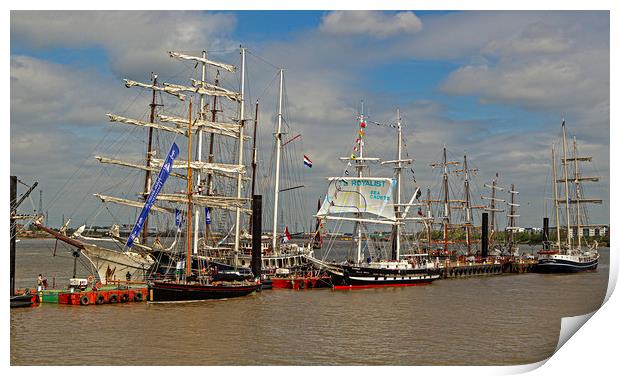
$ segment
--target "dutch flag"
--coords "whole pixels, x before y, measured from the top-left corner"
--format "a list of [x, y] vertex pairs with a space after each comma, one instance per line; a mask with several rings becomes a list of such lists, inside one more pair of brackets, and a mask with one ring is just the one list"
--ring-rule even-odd
[[304, 165], [309, 166], [307, 167], [312, 168], [312, 164], [313, 164], [311, 160], [305, 155], [304, 156], [304, 162], [303, 160]]

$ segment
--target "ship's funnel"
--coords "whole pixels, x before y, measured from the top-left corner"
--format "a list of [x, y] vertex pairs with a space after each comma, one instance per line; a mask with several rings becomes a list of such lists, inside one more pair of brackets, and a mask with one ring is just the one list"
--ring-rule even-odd
[[481, 240], [481, 254], [482, 258], [486, 258], [488, 255], [488, 227], [489, 229], [488, 222], [488, 213], [484, 212], [486, 213], [482, 213]]
[[251, 269], [255, 278], [260, 278], [262, 271], [262, 249], [261, 245], [262, 235], [262, 195], [253, 195], [252, 200], [252, 250]]

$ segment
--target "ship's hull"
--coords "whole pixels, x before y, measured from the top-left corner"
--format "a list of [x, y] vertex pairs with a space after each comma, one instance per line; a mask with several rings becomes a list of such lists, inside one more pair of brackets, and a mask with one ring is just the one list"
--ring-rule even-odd
[[121, 280], [141, 281], [145, 281], [151, 268], [155, 262], [150, 256], [140, 254], [133, 252], [120, 252], [100, 247], [94, 247], [86, 245], [81, 251], [84, 256], [88, 259], [97, 271], [100, 281], [104, 283]]
[[257, 290], [261, 285], [257, 283], [245, 284], [231, 284], [209, 285], [197, 284], [187, 283], [189, 284], [170, 282], [154, 281], [149, 288], [149, 302], [180, 302], [201, 301], [233, 298], [248, 295]]
[[573, 273], [592, 270], [596, 269], [598, 265], [598, 257], [582, 261], [567, 259], [566, 257], [562, 258], [558, 257], [548, 257], [550, 258], [539, 259], [537, 264], [534, 268], [534, 272], [541, 273]]
[[393, 287], [422, 285], [428, 284], [435, 280], [440, 278], [440, 274], [438, 270], [432, 269], [389, 269], [355, 266], [341, 265], [340, 268], [326, 269], [331, 278], [335, 289], [353, 288]]
[[11, 296], [10, 299], [10, 308], [18, 308], [31, 307], [33, 304], [33, 295], [29, 294], [25, 294], [27, 295], [21, 295]]
[[130, 251], [122, 252], [105, 248], [91, 244], [87, 244], [79, 240], [69, 237], [62, 233], [41, 225], [37, 220], [33, 224], [38, 228], [50, 234], [56, 238], [74, 247], [78, 248], [93, 266], [97, 273], [100, 281], [104, 283], [121, 280], [145, 281], [151, 268], [155, 264], [155, 260], [149, 255]]
[[272, 277], [268, 280], [272, 282], [272, 288], [277, 289], [293, 289], [300, 290], [304, 289], [323, 288], [332, 287], [331, 278], [327, 276], [300, 276], [278, 277]]

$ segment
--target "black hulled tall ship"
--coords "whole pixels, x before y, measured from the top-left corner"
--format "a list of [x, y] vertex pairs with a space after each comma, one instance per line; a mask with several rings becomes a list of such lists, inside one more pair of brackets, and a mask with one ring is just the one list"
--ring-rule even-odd
[[[233, 176], [236, 183], [236, 197], [217, 197], [207, 194], [202, 194], [201, 164], [202, 140], [203, 131], [222, 130], [223, 124], [203, 120], [202, 105], [199, 111], [198, 121], [192, 123], [192, 104], [190, 98], [189, 113], [186, 125], [188, 141], [186, 162], [178, 162], [181, 166], [185, 165], [187, 169], [187, 187], [185, 197], [169, 195], [173, 198], [178, 197], [177, 203], [185, 201], [187, 206], [186, 215], [186, 256], [184, 262], [185, 271], [183, 275], [169, 276], [153, 280], [149, 284], [149, 302], [181, 302], [233, 298], [250, 294], [260, 288], [260, 283], [257, 279], [245, 278], [233, 279], [218, 278], [209, 264], [209, 259], [205, 257], [205, 263], [194, 269], [192, 261], [195, 255], [206, 251], [206, 247], [198, 247], [198, 218], [200, 211], [193, 207], [207, 206], [215, 200], [235, 211], [235, 233], [233, 251], [235, 255], [239, 254], [241, 234], [240, 229], [241, 216], [247, 211], [246, 202], [242, 195], [243, 176], [245, 172], [243, 161], [244, 128], [243, 123], [244, 115], [245, 49], [241, 47], [241, 89], [239, 94], [213, 85], [208, 86], [211, 90], [218, 91], [239, 103], [239, 124], [226, 124], [226, 135], [237, 140], [237, 164], [224, 166], [228, 169], [227, 173]], [[208, 85], [204, 80], [205, 65], [214, 65], [234, 72], [234, 67], [207, 60], [204, 51], [202, 57], [176, 54], [178, 58], [195, 61], [203, 65], [203, 79], [199, 82], [198, 89], [203, 88]], [[192, 150], [192, 126], [198, 124], [196, 151]], [[197, 155], [197, 160], [192, 162], [192, 154]], [[197, 176], [193, 176], [193, 169], [197, 169]], [[215, 165], [210, 161], [205, 164]], [[216, 178], [210, 175], [210, 180]], [[194, 212], [197, 218], [192, 218]], [[195, 219], [195, 225], [191, 220]]]
[[[563, 156], [560, 162], [563, 174], [561, 178], [557, 177], [555, 147], [552, 148], [552, 161], [556, 239], [554, 243], [546, 242], [543, 250], [538, 252], [538, 261], [534, 271], [542, 273], [571, 273], [591, 270], [595, 270], [598, 266], [599, 254], [597, 250], [598, 246], [596, 240], [590, 243], [583, 235], [584, 229], [588, 229], [593, 226], [586, 223], [586, 209], [583, 204], [602, 204], [602, 199], [583, 198], [583, 182], [598, 182], [600, 177], [591, 177], [582, 175], [580, 166], [580, 162], [592, 162], [592, 157], [579, 156], [576, 138], [573, 137], [572, 156], [569, 156], [567, 142], [565, 121], [562, 121], [562, 140]], [[562, 225], [560, 217], [561, 205], [565, 212], [564, 218], [566, 222]], [[558, 192], [563, 189], [563, 198]]]
[[[402, 129], [399, 115], [396, 127], [398, 131], [398, 152], [396, 160], [386, 161], [381, 164], [394, 164], [395, 178], [365, 176], [364, 172], [370, 163], [381, 163], [380, 159], [364, 156], [366, 121], [363, 113], [358, 117], [359, 133], [351, 156], [340, 158], [347, 163], [347, 168], [353, 166], [357, 172], [356, 177], [348, 177], [348, 169], [345, 169], [345, 176], [328, 178], [329, 184], [324, 201], [316, 216], [322, 221], [352, 222], [354, 226], [354, 246], [356, 250], [354, 259], [339, 263], [326, 261], [309, 256], [314, 265], [330, 275], [334, 288], [339, 289], [410, 286], [430, 283], [440, 277], [439, 272], [425, 254], [401, 255], [401, 227], [408, 219], [407, 214], [414, 201], [418, 196], [419, 187], [408, 204], [401, 204], [401, 169], [413, 160], [402, 158]], [[378, 225], [389, 226], [392, 230], [392, 250], [391, 259], [385, 259], [375, 253], [368, 246], [368, 257], [363, 257], [364, 244], [369, 245], [369, 227]], [[324, 254], [324, 259], [329, 253], [329, 248]], [[334, 243], [328, 240], [328, 248]]]

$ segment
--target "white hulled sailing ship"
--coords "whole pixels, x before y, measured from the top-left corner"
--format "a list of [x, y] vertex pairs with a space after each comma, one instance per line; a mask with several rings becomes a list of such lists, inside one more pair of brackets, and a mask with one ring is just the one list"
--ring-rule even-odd
[[[538, 260], [535, 271], [545, 273], [556, 273], [577, 272], [597, 269], [599, 257], [597, 249], [598, 245], [596, 241], [589, 244], [583, 236], [583, 229], [591, 227], [584, 220], [584, 204], [601, 204], [603, 200], [582, 197], [582, 183], [588, 181], [595, 182], [599, 181], [599, 177], [590, 177], [582, 175], [579, 162], [591, 162], [593, 157], [585, 157], [578, 154], [576, 138], [573, 138], [573, 154], [569, 158], [565, 121], [562, 120], [562, 143], [563, 155], [561, 162], [563, 177], [558, 179], [556, 167], [556, 155], [555, 146], [552, 147], [552, 161], [555, 221], [556, 239], [555, 243], [551, 243], [549, 247], [538, 252]], [[564, 207], [565, 227], [561, 224], [560, 213], [562, 203]], [[560, 186], [563, 186], [564, 197], [560, 198]], [[567, 230], [562, 238], [562, 230], [563, 226]]]

